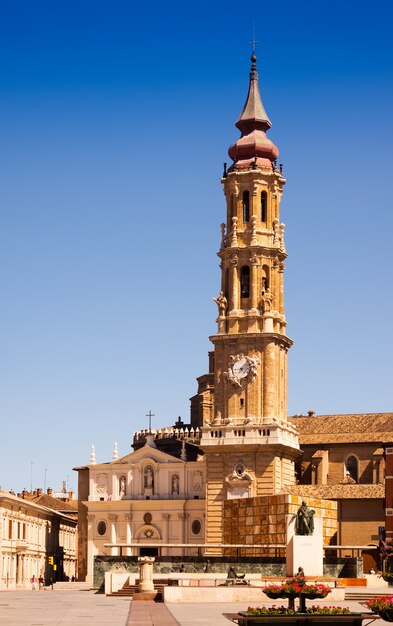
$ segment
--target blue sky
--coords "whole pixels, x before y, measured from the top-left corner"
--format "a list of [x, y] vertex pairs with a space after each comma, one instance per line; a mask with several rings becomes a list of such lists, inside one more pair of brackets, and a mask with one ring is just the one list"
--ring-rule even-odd
[[2, 422], [0, 484], [5, 489], [43, 486], [46, 467], [47, 485], [59, 490], [62, 479], [77, 487], [73, 467], [88, 462], [90, 446], [94, 442], [98, 461], [110, 460], [115, 440], [122, 455], [130, 450], [133, 432], [148, 423], [145, 414], [152, 409], [157, 427], [188, 416], [189, 398], [196, 392], [195, 378], [207, 370], [208, 337], [215, 332], [216, 308], [211, 298], [219, 291], [219, 226], [226, 214], [220, 178], [229, 145], [239, 136], [234, 124], [247, 94], [252, 25], [255, 21], [259, 75], [264, 105], [274, 125], [268, 136], [278, 145], [287, 181], [282, 207], [289, 256], [286, 273], [286, 308], [289, 335], [296, 342], [289, 355], [289, 413], [377, 412], [393, 410], [391, 393], [392, 311], [391, 269], [392, 85], [391, 2], [306, 2], [254, 3], [251, 8], [235, 2], [163, 3], [44, 1], [0, 1], [0, 156], [1, 180], [0, 276], [2, 295], [0, 314], [0, 411]]

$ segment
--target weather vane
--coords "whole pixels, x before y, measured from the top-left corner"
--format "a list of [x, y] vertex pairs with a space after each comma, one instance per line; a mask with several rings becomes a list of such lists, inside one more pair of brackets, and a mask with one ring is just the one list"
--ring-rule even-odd
[[256, 44], [260, 42], [256, 40], [255, 29], [255, 22], [253, 22], [253, 37], [251, 41], [249, 43], [251, 44], [252, 48], [252, 54], [255, 54], [256, 50]]

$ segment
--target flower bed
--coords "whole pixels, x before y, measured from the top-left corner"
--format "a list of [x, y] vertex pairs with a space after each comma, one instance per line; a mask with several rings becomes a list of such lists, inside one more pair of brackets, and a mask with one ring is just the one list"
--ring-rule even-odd
[[[243, 615], [295, 615], [295, 611], [283, 606], [274, 606], [270, 607], [248, 607], [247, 611], [240, 613]], [[351, 614], [350, 608], [346, 608], [331, 606], [327, 607], [319, 606], [313, 606], [306, 609], [306, 614], [319, 615], [334, 615]]]

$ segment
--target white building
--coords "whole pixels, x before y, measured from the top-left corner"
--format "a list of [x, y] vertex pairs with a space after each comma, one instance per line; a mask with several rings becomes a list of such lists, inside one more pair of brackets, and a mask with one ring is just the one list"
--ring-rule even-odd
[[135, 547], [122, 547], [122, 554], [126, 556], [169, 554], [179, 556], [197, 554], [199, 548], [183, 547], [169, 549], [162, 544], [203, 544], [205, 533], [205, 464], [197, 446], [161, 433], [161, 436], [151, 434], [143, 435], [141, 441], [146, 443], [128, 455], [118, 459], [115, 448], [113, 462], [97, 464], [93, 451], [90, 465], [76, 468], [79, 473], [79, 530], [79, 543], [78, 578], [92, 581], [94, 555], [120, 555], [120, 547], [109, 547], [105, 544], [136, 544]]
[[76, 519], [35, 503], [26, 498], [21, 498], [9, 493], [0, 491], [0, 589], [7, 589], [24, 588], [28, 586], [33, 575], [37, 578], [41, 576], [46, 579], [61, 580], [65, 576], [70, 578], [76, 574]]

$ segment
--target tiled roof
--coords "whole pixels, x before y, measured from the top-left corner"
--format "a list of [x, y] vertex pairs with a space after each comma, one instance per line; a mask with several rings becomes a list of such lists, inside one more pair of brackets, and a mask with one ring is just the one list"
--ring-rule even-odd
[[325, 485], [302, 485], [298, 484], [288, 488], [288, 493], [303, 497], [323, 499], [382, 499], [385, 495], [385, 490], [383, 485], [379, 484], [347, 484]]
[[370, 414], [350, 414], [328, 415], [318, 415], [295, 417], [290, 417], [289, 421], [296, 427], [299, 432], [300, 440], [300, 445], [312, 444], [377, 442], [386, 443], [393, 443], [393, 413], [374, 413]]
[[46, 494], [42, 494], [42, 495], [34, 497], [29, 498], [34, 502], [40, 505], [54, 510], [59, 511], [70, 513], [77, 513], [78, 505], [76, 501], [67, 502]]

